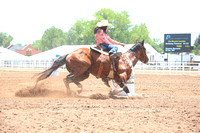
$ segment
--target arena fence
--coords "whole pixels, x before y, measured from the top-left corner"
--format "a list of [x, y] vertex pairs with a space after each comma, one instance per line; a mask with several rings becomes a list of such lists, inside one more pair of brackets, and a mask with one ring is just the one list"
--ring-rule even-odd
[[[145, 63], [138, 62], [136, 66], [135, 67], [135, 73], [138, 74], [155, 74], [160, 75], [158, 74], [167, 75], [189, 75], [200, 76], [200, 63], [179, 62], [150, 62], [147, 64], [143, 64]], [[9, 60], [11, 61], [5, 60], [0, 60], [0, 70], [3, 71], [42, 71], [48, 68], [52, 65], [53, 61], [44, 60], [42, 61], [32, 61], [28, 60], [22, 61], [15, 61]], [[59, 67], [59, 71], [67, 71], [65, 68], [64, 64], [60, 69]]]
[[135, 67], [135, 69], [137, 74], [149, 74], [166, 75], [187, 75], [200, 76], [200, 63], [196, 63], [182, 62], [149, 62], [148, 64], [144, 64], [140, 62], [139, 61]]

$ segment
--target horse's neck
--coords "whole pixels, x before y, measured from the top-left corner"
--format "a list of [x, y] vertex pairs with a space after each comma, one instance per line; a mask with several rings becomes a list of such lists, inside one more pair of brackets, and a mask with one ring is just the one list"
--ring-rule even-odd
[[138, 61], [138, 60], [134, 54], [130, 53], [126, 53], [126, 55], [132, 64], [133, 68], [135, 66]]

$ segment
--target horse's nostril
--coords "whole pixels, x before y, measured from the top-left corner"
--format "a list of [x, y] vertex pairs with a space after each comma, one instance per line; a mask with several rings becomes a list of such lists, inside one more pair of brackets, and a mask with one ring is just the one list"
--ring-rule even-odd
[[145, 63], [148, 63], [149, 59], [147, 58], [146, 57]]

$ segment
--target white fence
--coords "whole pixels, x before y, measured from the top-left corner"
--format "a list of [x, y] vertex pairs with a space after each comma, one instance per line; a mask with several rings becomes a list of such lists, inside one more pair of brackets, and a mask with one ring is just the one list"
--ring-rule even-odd
[[[135, 67], [135, 73], [138, 74], [153, 74], [172, 75], [189, 75], [200, 76], [200, 63], [176, 62], [149, 62], [148, 64], [144, 64], [140, 62], [139, 61]], [[27, 71], [40, 71], [44, 70], [48, 68], [52, 65], [53, 62], [51, 61], [45, 60], [47, 61], [28, 61], [30, 60], [24, 61], [6, 61], [0, 60], [0, 70]], [[66, 72], [65, 66], [63, 66], [59, 69]]]
[[150, 74], [173, 75], [187, 75], [200, 76], [200, 63], [196, 63], [180, 62], [149, 62], [148, 64], [144, 64], [140, 62], [139, 61], [135, 67], [137, 75], [138, 74]]

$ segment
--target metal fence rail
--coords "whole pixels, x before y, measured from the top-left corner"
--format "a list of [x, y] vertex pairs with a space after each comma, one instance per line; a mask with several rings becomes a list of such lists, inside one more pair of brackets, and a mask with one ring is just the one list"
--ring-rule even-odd
[[149, 62], [148, 64], [144, 64], [140, 62], [138, 62], [136, 66], [135, 65], [136, 73], [141, 74], [155, 74], [172, 75], [189, 75], [200, 76], [200, 63], [196, 63], [180, 62]]
[[[200, 63], [196, 63], [180, 62], [149, 62], [148, 64], [144, 64], [140, 62], [139, 61], [135, 67], [135, 73], [138, 74], [153, 74], [172, 75], [189, 75], [200, 76]], [[40, 71], [44, 70], [48, 68], [52, 65], [53, 61], [47, 61], [49, 60], [43, 61], [28, 61], [30, 60], [22, 61], [8, 61], [0, 60], [0, 70], [5, 70], [24, 71]], [[65, 66], [63, 66], [58, 70], [66, 71]]]

